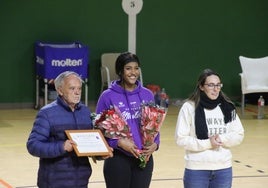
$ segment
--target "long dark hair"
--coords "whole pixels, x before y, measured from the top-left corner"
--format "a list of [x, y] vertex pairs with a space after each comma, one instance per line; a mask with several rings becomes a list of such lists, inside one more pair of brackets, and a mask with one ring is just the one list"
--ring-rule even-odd
[[[205, 83], [208, 76], [214, 75], [218, 76], [220, 80], [222, 80], [221, 79], [220, 75], [216, 72], [210, 69], [204, 69], [199, 76], [196, 86], [193, 93], [192, 93], [188, 99], [189, 100], [193, 101], [195, 104], [195, 108], [197, 107], [200, 101], [200, 95], [201, 93], [200, 86], [204, 86]], [[221, 90], [219, 95], [220, 95], [228, 102], [233, 104], [233, 103], [227, 95]]]

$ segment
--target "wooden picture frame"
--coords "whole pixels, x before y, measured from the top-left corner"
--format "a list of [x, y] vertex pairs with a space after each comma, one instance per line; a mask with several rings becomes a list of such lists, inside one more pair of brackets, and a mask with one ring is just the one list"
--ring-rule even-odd
[[65, 130], [68, 139], [73, 140], [77, 144], [73, 146], [77, 156], [104, 156], [109, 155], [111, 151], [108, 144], [105, 139], [102, 133], [99, 129], [95, 129], [91, 130]]

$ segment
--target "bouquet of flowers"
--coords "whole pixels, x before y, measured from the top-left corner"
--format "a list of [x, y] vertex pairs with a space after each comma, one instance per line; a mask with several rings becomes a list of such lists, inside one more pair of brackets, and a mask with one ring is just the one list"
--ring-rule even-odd
[[105, 110], [100, 114], [96, 114], [92, 113], [91, 117], [94, 127], [95, 128], [100, 129], [103, 133], [105, 137], [113, 139], [126, 138], [131, 138], [132, 136], [130, 131], [130, 127], [128, 126], [121, 113], [117, 106], [112, 106], [109, 108], [111, 109]]
[[[149, 146], [153, 144], [155, 139], [159, 132], [165, 118], [166, 114], [166, 113], [165, 109], [159, 106], [152, 103], [147, 103], [149, 104], [142, 104], [141, 111], [141, 133], [143, 144], [144, 147]], [[141, 154], [139, 158], [141, 163], [140, 164], [139, 166], [142, 168], [145, 168], [147, 162], [144, 155]]]
[[[113, 139], [126, 138], [132, 139], [132, 135], [130, 131], [130, 127], [127, 124], [122, 115], [120, 111], [117, 106], [112, 106], [109, 110], [105, 110], [100, 114], [91, 113], [91, 118], [95, 129], [96, 128], [102, 130], [105, 137]], [[142, 104], [141, 109], [141, 134], [143, 146], [149, 146], [154, 143], [155, 138], [159, 132], [166, 115], [165, 109], [153, 104], [147, 103], [149, 104]], [[147, 163], [146, 158], [141, 152], [140, 150], [137, 150], [140, 154], [139, 158], [140, 160], [139, 168], [145, 168]]]

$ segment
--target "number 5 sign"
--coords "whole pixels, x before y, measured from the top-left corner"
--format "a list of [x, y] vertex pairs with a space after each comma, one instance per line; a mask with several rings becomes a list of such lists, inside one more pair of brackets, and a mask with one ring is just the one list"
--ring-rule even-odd
[[143, 1], [141, 0], [122, 0], [122, 5], [123, 9], [128, 15], [128, 51], [134, 53], [135, 55], [136, 51], [136, 16], [141, 10], [143, 5]]

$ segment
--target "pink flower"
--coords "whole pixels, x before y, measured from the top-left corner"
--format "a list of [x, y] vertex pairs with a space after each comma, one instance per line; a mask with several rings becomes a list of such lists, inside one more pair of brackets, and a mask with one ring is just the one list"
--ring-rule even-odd
[[[153, 144], [155, 139], [159, 132], [165, 118], [166, 114], [165, 109], [157, 105], [151, 104], [143, 104], [141, 108], [141, 133], [143, 144], [144, 147], [149, 146]], [[141, 168], [145, 168], [147, 161], [145, 160], [145, 156], [141, 154], [139, 158], [140, 158], [140, 166]]]
[[149, 104], [143, 104], [141, 110], [141, 132], [144, 146], [148, 146], [152, 144], [153, 143], [155, 138], [158, 134], [159, 132], [166, 115], [165, 109], [162, 108], [157, 105]]
[[113, 139], [126, 138], [131, 138], [132, 136], [130, 131], [130, 127], [127, 124], [122, 115], [120, 111], [117, 106], [112, 106], [110, 109], [106, 110], [104, 110], [101, 114], [95, 115], [97, 114], [93, 114], [91, 118], [92, 118], [93, 124], [95, 128], [102, 130], [103, 133], [105, 137]]

